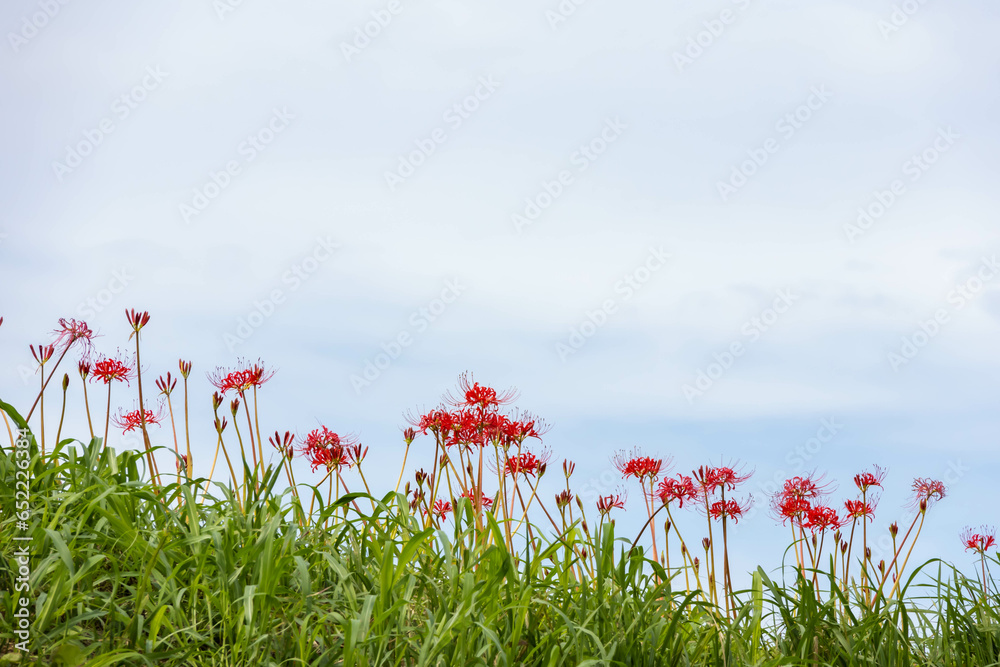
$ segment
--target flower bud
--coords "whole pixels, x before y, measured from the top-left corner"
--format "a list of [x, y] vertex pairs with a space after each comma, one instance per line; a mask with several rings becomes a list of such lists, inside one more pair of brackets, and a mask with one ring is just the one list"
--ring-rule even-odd
[[62, 389], [64, 392], [67, 391], [69, 384], [69, 375], [65, 373], [62, 382]]
[[898, 524], [894, 522], [889, 527], [889, 531], [892, 537], [894, 538], [897, 536], [898, 532]]
[[236, 418], [240, 402], [238, 398], [234, 398], [231, 402], [231, 413], [235, 419]]
[[404, 430], [403, 433], [404, 440], [407, 445], [410, 445], [415, 438], [416, 437], [416, 433], [415, 429], [411, 427]]
[[212, 397], [213, 410], [216, 412], [223, 402], [223, 397], [217, 392], [215, 392]]
[[192, 363], [189, 361], [179, 360], [179, 370], [183, 379], [188, 379], [192, 369]]
[[703, 547], [707, 552], [710, 548], [711, 544], [711, 540], [707, 537], [706, 537], [702, 540]]

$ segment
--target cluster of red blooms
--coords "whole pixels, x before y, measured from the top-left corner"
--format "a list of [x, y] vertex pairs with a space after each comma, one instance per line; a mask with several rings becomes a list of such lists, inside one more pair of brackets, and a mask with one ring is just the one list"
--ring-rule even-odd
[[254, 387], [259, 387], [273, 377], [276, 372], [272, 369], [267, 369], [260, 360], [251, 365], [240, 359], [236, 370], [225, 369], [220, 367], [208, 375], [210, 382], [224, 395], [231, 390], [241, 394]]
[[[791, 522], [792, 526], [815, 533], [831, 529], [835, 530], [844, 525], [846, 518], [841, 518], [833, 508], [822, 504], [822, 498], [828, 494], [828, 489], [810, 476], [796, 476], [785, 481], [780, 492], [772, 496], [772, 508], [777, 518], [783, 523]], [[847, 506], [849, 517], [852, 511], [859, 511], [854, 506], [855, 501], [848, 501]], [[856, 501], [867, 508], [870, 515], [870, 508], [867, 504]], [[871, 485], [880, 485], [879, 481], [873, 481]]]
[[961, 533], [961, 539], [966, 550], [978, 552], [981, 555], [985, 555], [987, 551], [996, 545], [996, 536], [995, 529], [984, 526], [978, 530], [982, 532], [973, 532], [973, 529], [967, 528]]
[[347, 437], [343, 437], [323, 426], [307, 433], [299, 450], [308, 460], [313, 471], [320, 467], [324, 467], [329, 470], [349, 469], [363, 458], [368, 449], [362, 450], [361, 446], [354, 440]]
[[467, 373], [459, 377], [459, 397], [449, 394], [446, 398], [453, 410], [441, 405], [421, 415], [411, 416], [407, 419], [416, 430], [410, 433], [411, 438], [417, 433], [434, 435], [440, 443], [449, 448], [458, 445], [470, 449], [496, 445], [505, 451], [515, 447], [520, 447], [527, 438], [540, 439], [547, 429], [546, 425], [529, 413], [519, 413], [512, 416], [505, 415], [499, 411], [500, 406], [513, 402], [517, 395], [513, 389], [501, 392], [473, 381]]
[[[616, 469], [622, 474], [623, 478], [633, 477], [642, 482], [648, 482], [656, 479], [664, 465], [664, 460], [642, 455], [637, 449], [630, 452], [619, 452], [613, 457], [612, 462]], [[669, 467], [670, 463], [668, 459], [666, 466]]]
[[523, 452], [518, 455], [512, 455], [507, 457], [504, 467], [504, 473], [506, 476], [513, 477], [520, 475], [540, 476], [544, 474], [548, 462], [552, 454], [547, 450], [543, 450], [540, 455], [536, 455], [530, 452]]

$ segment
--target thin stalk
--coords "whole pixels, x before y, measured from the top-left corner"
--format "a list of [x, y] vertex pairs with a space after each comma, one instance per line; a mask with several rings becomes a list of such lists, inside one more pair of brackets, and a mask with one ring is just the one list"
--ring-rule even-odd
[[103, 447], [106, 448], [107, 444], [110, 417], [111, 399], [111, 390], [112, 386], [110, 381], [107, 382], [108, 388], [107, 409], [103, 443]]
[[66, 406], [66, 398], [68, 387], [68, 374], [64, 381], [64, 386], [62, 394], [62, 403], [59, 424], [57, 429], [56, 446], [57, 446], [61, 439], [61, 431], [63, 426]]
[[90, 412], [86, 378], [82, 377], [83, 389], [85, 401], [85, 408], [90, 436], [91, 440], [93, 440], [95, 436]]
[[186, 441], [187, 463], [187, 475], [190, 479], [193, 474], [193, 460], [191, 450], [191, 446], [189, 424], [189, 406], [188, 401], [189, 397], [188, 386], [188, 379], [186, 375], [183, 379], [184, 383], [184, 409], [185, 431]]

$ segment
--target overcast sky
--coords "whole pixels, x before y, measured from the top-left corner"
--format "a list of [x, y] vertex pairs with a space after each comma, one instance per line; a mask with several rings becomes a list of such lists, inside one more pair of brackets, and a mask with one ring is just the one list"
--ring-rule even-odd
[[[124, 308], [148, 310], [153, 318], [143, 333], [147, 378], [175, 370], [178, 357], [193, 361], [195, 468], [205, 474], [214, 445], [206, 371], [257, 356], [279, 370], [260, 395], [264, 429], [304, 432], [321, 424], [358, 435], [377, 457], [372, 474], [386, 490], [396, 481], [405, 410], [432, 406], [464, 369], [491, 385], [519, 387], [520, 403], [553, 423], [545, 444], [578, 464], [574, 480], [589, 502], [615, 487], [609, 455], [634, 446], [676, 458], [676, 471], [737, 458], [757, 470], [748, 486], [763, 507], [768, 482], [815, 468], [840, 482], [837, 501], [853, 496], [852, 475], [877, 462], [890, 470], [875, 530], [900, 518], [914, 476], [946, 479], [950, 494], [934, 511], [914, 560], [938, 555], [967, 564], [957, 536], [964, 524], [997, 523], [997, 334], [1000, 327], [1000, 231], [996, 182], [1000, 6], [981, 2], [724, 0], [678, 2], [383, 0], [359, 2], [196, 0], [162, 3], [7, 0], [1, 10], [0, 231], [3, 398], [26, 410], [38, 385], [28, 345], [46, 342], [59, 317], [83, 318], [101, 333], [100, 352], [128, 345]], [[739, 569], [778, 565], [786, 534], [762, 511], [737, 532]], [[66, 431], [85, 433], [79, 381], [75, 375]], [[638, 527], [641, 504], [636, 489], [619, 525]], [[134, 399], [122, 389], [115, 406]]]

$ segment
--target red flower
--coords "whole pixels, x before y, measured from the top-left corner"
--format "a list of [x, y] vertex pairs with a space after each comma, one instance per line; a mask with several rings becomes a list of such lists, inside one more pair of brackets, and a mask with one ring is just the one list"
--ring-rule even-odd
[[212, 373], [208, 375], [210, 383], [214, 386], [224, 395], [232, 389], [241, 394], [254, 387], [260, 387], [275, 375], [274, 369], [267, 369], [260, 360], [250, 366], [242, 359], [238, 361], [237, 368], [230, 370], [219, 367]]
[[[651, 480], [656, 479], [664, 465], [664, 460], [641, 455], [638, 449], [634, 449], [630, 452], [620, 451], [612, 458], [612, 462], [616, 469], [622, 474], [623, 478], [634, 477], [641, 482], [645, 481], [647, 477]], [[671, 462], [667, 460], [668, 468]]]
[[709, 508], [709, 512], [713, 519], [718, 520], [725, 517], [732, 519], [734, 523], [738, 523], [739, 518], [747, 511], [752, 503], [752, 499], [748, 499], [745, 505], [741, 505], [736, 500], [730, 499], [725, 501], [717, 501], [711, 504]]
[[439, 499], [434, 503], [433, 512], [439, 519], [444, 519], [446, 515], [452, 511], [452, 503]]
[[791, 520], [793, 525], [797, 522], [802, 525], [811, 506], [810, 501], [804, 498], [793, 495], [783, 493], [779, 493], [772, 497], [772, 510], [775, 516], [784, 524]]
[[501, 405], [509, 403], [516, 399], [517, 391], [512, 388], [499, 393], [494, 389], [474, 381], [472, 375], [466, 372], [460, 375], [458, 381], [458, 397], [447, 394], [447, 401], [457, 407], [477, 408], [482, 411], [491, 408], [495, 408]]
[[877, 465], [873, 467], [873, 472], [862, 472], [854, 477], [854, 482], [862, 493], [866, 493], [869, 488], [873, 486], [881, 487], [887, 471]]
[[922, 478], [916, 478], [913, 483], [913, 487], [914, 496], [911, 502], [911, 506], [919, 507], [920, 511], [925, 511], [932, 503], [945, 497], [945, 485], [940, 481]]
[[819, 499], [829, 492], [828, 486], [820, 483], [818, 479], [814, 479], [810, 474], [806, 476], [796, 476], [785, 481], [782, 488], [781, 495], [788, 497], [811, 500]]
[[823, 506], [810, 507], [806, 514], [806, 518], [805, 527], [814, 532], [821, 531], [831, 528], [836, 529], [843, 525], [835, 510], [829, 507]]
[[91, 382], [102, 380], [106, 385], [114, 381], [124, 381], [128, 384], [130, 379], [134, 376], [134, 367], [127, 363], [115, 358], [103, 356], [93, 364]]
[[994, 547], [996, 543], [995, 532], [994, 528], [984, 526], [980, 528], [981, 533], [975, 533], [972, 529], [967, 527], [961, 534], [961, 538], [966, 550], [974, 551], [985, 557], [986, 551]]
[[866, 517], [869, 521], [873, 521], [874, 504], [860, 501], [861, 500], [850, 500], [845, 502], [846, 516], [852, 519], [856, 519]]
[[351, 448], [358, 444], [347, 436], [343, 437], [330, 430], [326, 426], [322, 426], [310, 432], [303, 440], [303, 445], [298, 449], [310, 462], [313, 471], [322, 466], [329, 470], [352, 467], [353, 463]]
[[612, 494], [600, 497], [597, 502], [597, 510], [603, 515], [607, 515], [613, 509], [624, 509], [627, 496], [627, 494], [623, 493], [621, 494]]
[[[140, 428], [142, 424], [142, 415], [138, 409], [128, 412], [120, 411], [116, 415], [113, 420], [116, 426], [122, 429], [124, 433]], [[162, 411], [145, 410], [145, 423], [148, 425], [159, 424], [162, 419]]]
[[530, 452], [524, 452], [519, 455], [514, 455], [507, 457], [504, 469], [504, 476], [516, 477], [518, 474], [536, 476], [547, 463], [551, 456], [551, 454], [548, 450], [544, 450], [539, 457]]
[[745, 474], [730, 467], [724, 466], [719, 467], [701, 466], [694, 473], [694, 481], [696, 481], [699, 494], [707, 498], [720, 489], [733, 490], [752, 476], [753, 472]]
[[663, 504], [668, 504], [672, 501], [677, 501], [678, 507], [682, 508], [685, 501], [695, 501], [698, 497], [698, 493], [694, 485], [692, 478], [678, 473], [675, 478], [666, 478], [661, 481], [657, 489], [657, 495]]
[[82, 341], [84, 354], [89, 354], [92, 348], [92, 339], [95, 335], [84, 321], [79, 321], [72, 319], [61, 318], [59, 321], [60, 328], [53, 332], [56, 337], [54, 344], [57, 347], [61, 347], [65, 350], [72, 346], [78, 340]]
[[[482, 493], [480, 497], [480, 502], [482, 507], [487, 510], [491, 509], [493, 503], [493, 499], [489, 497]], [[463, 493], [460, 497], [469, 499], [474, 505], [474, 499], [473, 490], [469, 489]]]

